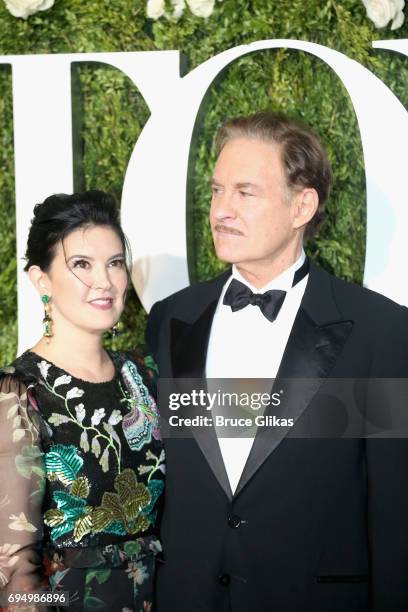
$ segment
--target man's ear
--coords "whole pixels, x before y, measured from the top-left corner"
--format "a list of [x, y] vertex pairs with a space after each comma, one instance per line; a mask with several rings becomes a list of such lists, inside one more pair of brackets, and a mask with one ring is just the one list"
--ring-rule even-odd
[[28, 275], [32, 283], [36, 289], [40, 296], [45, 294], [51, 297], [51, 286], [49, 278], [47, 274], [43, 272], [39, 266], [33, 264], [28, 270]]
[[317, 192], [314, 188], [306, 188], [296, 194], [292, 203], [294, 212], [293, 221], [293, 229], [299, 229], [306, 226], [314, 216], [318, 208], [319, 202], [319, 198]]

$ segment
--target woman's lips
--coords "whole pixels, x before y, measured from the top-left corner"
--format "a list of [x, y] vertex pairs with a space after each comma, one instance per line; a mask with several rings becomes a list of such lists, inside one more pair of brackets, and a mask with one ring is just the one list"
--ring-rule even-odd
[[111, 308], [113, 303], [113, 299], [111, 298], [99, 298], [89, 302], [90, 305], [97, 309], [99, 309], [106, 310]]

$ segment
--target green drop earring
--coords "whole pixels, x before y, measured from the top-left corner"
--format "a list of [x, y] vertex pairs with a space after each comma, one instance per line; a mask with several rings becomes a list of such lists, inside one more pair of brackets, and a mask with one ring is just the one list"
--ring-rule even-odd
[[43, 337], [46, 338], [46, 342], [49, 343], [49, 338], [53, 337], [52, 320], [50, 314], [50, 297], [44, 293], [41, 297], [44, 307], [44, 317], [42, 322], [43, 326]]

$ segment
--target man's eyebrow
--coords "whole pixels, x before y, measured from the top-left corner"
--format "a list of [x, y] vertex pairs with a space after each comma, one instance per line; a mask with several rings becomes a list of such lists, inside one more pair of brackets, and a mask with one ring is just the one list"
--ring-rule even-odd
[[[248, 188], [256, 189], [260, 189], [260, 186], [254, 183], [246, 181], [247, 182], [239, 182], [234, 184], [234, 187], [239, 189]], [[213, 186], [222, 186], [222, 183], [221, 183], [214, 178], [210, 181]]]
[[260, 189], [260, 186], [254, 183], [248, 182], [239, 182], [235, 184], [235, 187], [239, 189], [247, 188], [256, 189]]

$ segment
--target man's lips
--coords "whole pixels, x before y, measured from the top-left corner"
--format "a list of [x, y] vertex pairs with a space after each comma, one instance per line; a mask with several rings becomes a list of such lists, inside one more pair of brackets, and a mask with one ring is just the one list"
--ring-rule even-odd
[[223, 225], [218, 225], [214, 226], [214, 231], [222, 234], [226, 234], [238, 236], [243, 236], [243, 233], [236, 229]]

